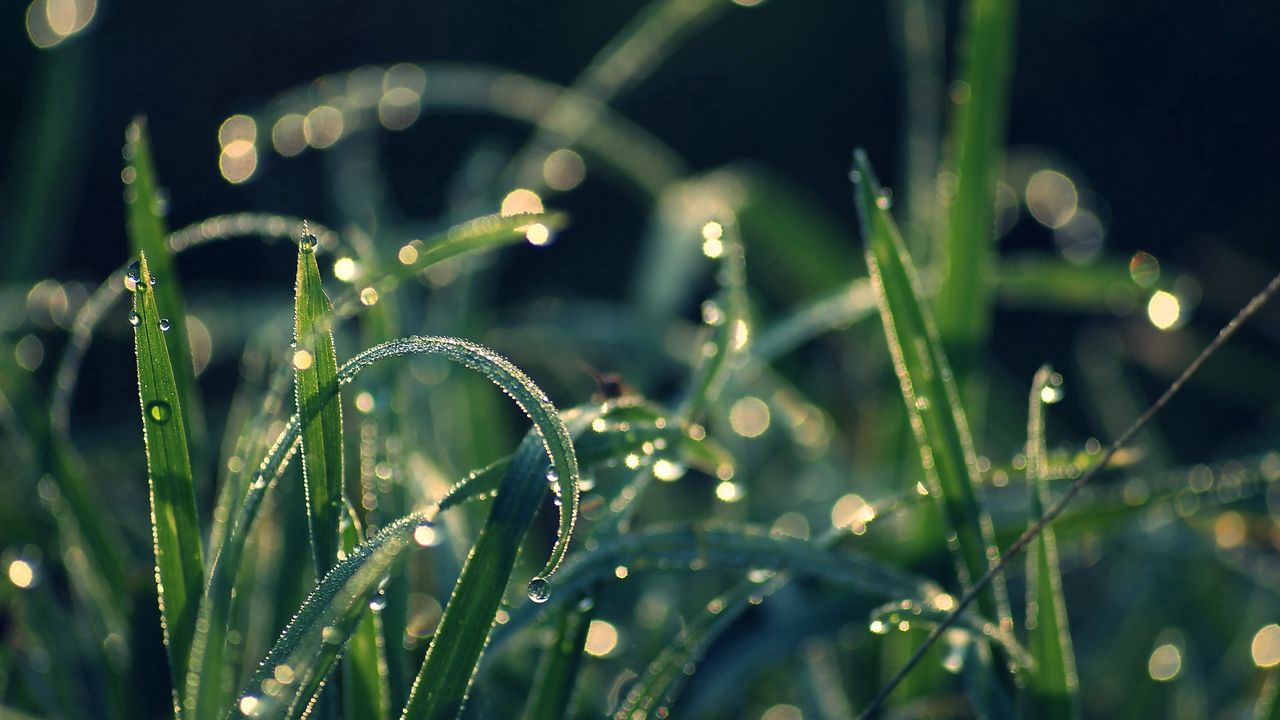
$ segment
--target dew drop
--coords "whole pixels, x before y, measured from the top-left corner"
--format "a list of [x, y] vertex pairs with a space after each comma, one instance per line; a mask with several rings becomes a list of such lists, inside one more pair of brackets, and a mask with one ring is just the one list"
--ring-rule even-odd
[[130, 312], [128, 318], [130, 325], [134, 327], [138, 327], [140, 323], [140, 316], [135, 312]]
[[549, 583], [545, 578], [539, 577], [535, 577], [530, 582], [528, 586], [528, 597], [532, 602], [541, 604], [546, 602], [550, 598], [551, 588]]
[[317, 238], [313, 233], [305, 232], [300, 236], [299, 245], [300, 249], [305, 252], [313, 251], [318, 242]]
[[146, 414], [154, 421], [161, 424], [168, 422], [172, 415], [172, 408], [167, 402], [160, 400], [150, 402], [146, 406]]
[[135, 285], [140, 281], [141, 273], [140, 261], [134, 260], [128, 267], [126, 273], [126, 279]]
[[385, 594], [380, 592], [380, 593], [372, 597], [369, 603], [369, 608], [374, 612], [380, 612], [386, 607], [387, 601]]
[[168, 332], [171, 328], [171, 322], [166, 318], [164, 318], [159, 321], [159, 327], [162, 332]]
[[1057, 372], [1051, 374], [1047, 383], [1041, 388], [1040, 398], [1043, 403], [1048, 404], [1058, 403], [1063, 397], [1064, 393], [1063, 386], [1063, 377]]
[[157, 283], [156, 275], [152, 275], [148, 277], [150, 287], [155, 287]]
[[340, 630], [334, 626], [327, 626], [322, 629], [321, 636], [322, 640], [325, 644], [334, 645], [340, 644], [343, 639]]
[[892, 191], [886, 187], [881, 189], [880, 193], [876, 199], [876, 207], [882, 210], [889, 210], [892, 206]]

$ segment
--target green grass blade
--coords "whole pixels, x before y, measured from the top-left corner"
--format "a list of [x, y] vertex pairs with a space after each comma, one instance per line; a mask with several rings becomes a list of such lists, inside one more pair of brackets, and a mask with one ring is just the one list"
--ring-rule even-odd
[[185, 678], [197, 613], [197, 605], [203, 584], [201, 538], [181, 403], [160, 316], [150, 282], [148, 258], [144, 252], [140, 257], [134, 301], [135, 340], [139, 393], [148, 468], [158, 595], [166, 644], [168, 648], [176, 711], [180, 688], [185, 687]]
[[[390, 704], [384, 649], [380, 641], [382, 613], [367, 613], [360, 619], [346, 647], [343, 659], [343, 669], [344, 717], [379, 720], [387, 717]], [[344, 553], [348, 557], [355, 554], [361, 532], [354, 521], [345, 522], [341, 533]]]
[[162, 201], [157, 194], [160, 190], [154, 166], [145, 119], [137, 118], [127, 127], [124, 151], [127, 163], [123, 176], [125, 182], [126, 222], [131, 249], [136, 253], [146, 253], [155, 279], [154, 298], [162, 317], [167, 318], [171, 325], [164, 338], [172, 364], [184, 425], [195, 457], [201, 457], [205, 432], [198, 391], [195, 381], [193, 359], [186, 324], [186, 307], [169, 248], [166, 243], [167, 233], [160, 206]]
[[523, 714], [524, 720], [563, 720], [568, 717], [574, 689], [581, 664], [587, 633], [591, 623], [596, 605], [594, 601], [587, 598], [584, 602], [568, 604], [559, 610], [554, 624], [556, 641], [546, 649], [533, 679], [532, 691]]
[[[866, 246], [866, 258], [894, 365], [921, 458], [930, 494], [935, 498], [947, 522], [961, 587], [967, 590], [975, 580], [984, 574], [998, 556], [991, 520], [982, 503], [980, 489], [981, 476], [963, 408], [915, 269], [881, 194], [881, 188], [864, 153], [857, 152], [853, 174], [856, 200]], [[979, 598], [980, 612], [1008, 629], [1012, 626], [1003, 578], [997, 576]]]
[[[1080, 717], [1078, 697], [1078, 680], [1062, 588], [1054, 528], [1050, 523], [1037, 535], [1027, 555], [1027, 614], [1028, 646], [1035, 664], [1027, 676], [1028, 713], [1031, 717], [1068, 720]], [[1044, 404], [1056, 401], [1060, 396], [1061, 378], [1046, 365], [1035, 374], [1030, 394], [1026, 452], [1027, 474], [1030, 498], [1029, 515], [1032, 523], [1042, 516], [1045, 508], [1051, 504], [1047, 476], [1049, 471], [1044, 428]]]
[[689, 393], [678, 412], [681, 419], [696, 420], [701, 416], [709, 403], [715, 400], [741, 355], [748, 351], [750, 333], [746, 292], [746, 264], [745, 253], [735, 218], [729, 213], [724, 213], [720, 221], [709, 222], [703, 227], [704, 249], [719, 247], [710, 254], [719, 258], [721, 267], [715, 276], [721, 289], [718, 298], [719, 304], [709, 313], [704, 305], [704, 317], [712, 329], [711, 338], [703, 347], [697, 368], [694, 372]]
[[[906, 622], [911, 629], [930, 630], [949, 615], [955, 599], [947, 594], [927, 600], [912, 598], [889, 603], [872, 611], [871, 615], [873, 631], [891, 632], [896, 625]], [[1030, 652], [1022, 646], [1011, 631], [1003, 630], [993, 623], [973, 612], [966, 612], [952, 625], [974, 637], [984, 637], [1002, 649], [1007, 657], [1021, 668], [1030, 668], [1035, 662]], [[937, 602], [938, 597], [946, 597], [945, 602]]]
[[323, 577], [336, 561], [343, 486], [342, 419], [336, 356], [332, 332], [332, 307], [323, 289], [314, 251], [316, 243], [315, 235], [304, 234], [299, 244], [295, 301], [295, 351], [292, 358], [294, 369], [297, 409], [301, 424], [302, 464], [306, 493], [311, 545], [317, 577]]
[[[510, 576], [520, 543], [531, 524], [547, 488], [548, 465], [541, 440], [532, 433], [521, 445], [505, 475], [488, 517], [465, 563], [413, 686], [402, 716], [406, 720], [455, 718], [460, 714]], [[530, 596], [546, 599], [549, 591], [544, 579], [537, 578], [530, 585]]]
[[247, 683], [234, 707], [226, 709], [224, 717], [297, 718], [304, 715], [352, 634], [370, 606], [370, 601], [402, 552], [412, 541], [416, 529], [428, 524], [427, 514], [412, 514], [390, 524], [336, 565], [315, 588]]
[[1268, 677], [1261, 690], [1253, 712], [1253, 720], [1280, 720], [1280, 675], [1273, 671]]
[[1005, 133], [1014, 31], [1014, 0], [969, 0], [964, 11], [966, 25], [960, 49], [961, 70], [953, 97], [959, 102], [952, 110], [950, 171], [956, 184], [947, 209], [946, 245], [940, 254], [946, 264], [937, 306], [939, 328], [950, 353], [958, 354], [957, 362], [964, 364], [981, 346], [989, 332], [995, 261], [994, 198], [1001, 148]]

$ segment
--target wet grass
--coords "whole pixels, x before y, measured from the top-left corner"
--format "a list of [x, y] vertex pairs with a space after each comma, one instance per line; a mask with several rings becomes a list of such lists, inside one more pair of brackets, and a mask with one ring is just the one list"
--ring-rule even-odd
[[[40, 373], [25, 339], [0, 338], [1, 456], [13, 471], [4, 488], [0, 716], [233, 718], [680, 717], [1106, 717], [1194, 701], [1274, 717], [1280, 630], [1275, 630], [1272, 532], [1280, 458], [1264, 426], [1187, 468], [1140, 431], [1173, 396], [1166, 392], [1147, 414], [1116, 417], [1116, 401], [1146, 405], [1135, 386], [1090, 380], [1098, 365], [1127, 365], [1138, 356], [1117, 343], [1081, 343], [1085, 369], [1021, 376], [992, 361], [995, 311], [1084, 315], [1090, 328], [1189, 333], [1187, 284], [1101, 252], [1083, 264], [1046, 251], [1002, 259], [995, 232], [1016, 8], [998, 0], [965, 2], [947, 148], [936, 138], [903, 186], [940, 188], [894, 200], [860, 150], [850, 173], [860, 232], [832, 220], [780, 177], [743, 164], [694, 173], [680, 156], [609, 106], [727, 8], [726, 2], [654, 2], [593, 59], [570, 88], [491, 68], [408, 64], [356, 70], [293, 90], [223, 125], [221, 169], [230, 182], [276, 182], [262, 158], [324, 152], [334, 185], [364, 199], [336, 195], [331, 227], [269, 212], [218, 216], [171, 233], [145, 121], [127, 127], [123, 181], [130, 252], [119, 270], [71, 308], [57, 373]], [[436, 217], [401, 217], [378, 183], [349, 182], [379, 161], [359, 139], [448, 110], [488, 113], [531, 125], [523, 146], [497, 152], [482, 141]], [[590, 242], [559, 209], [584, 178], [629, 188], [650, 215], [625, 298], [535, 297], [546, 266], [527, 260]], [[230, 242], [294, 243], [294, 294], [211, 293], [189, 251], [252, 255]], [[81, 413], [73, 398], [104, 353], [134, 355], [141, 422]], [[1207, 598], [1160, 582], [1158, 566], [1229, 591]], [[1191, 366], [1192, 373], [1267, 300], [1260, 295]], [[1078, 386], [1078, 404], [1105, 418], [1090, 425], [1059, 411]], [[269, 289], [288, 290], [289, 265], [275, 263]], [[1251, 362], [1268, 364], [1274, 348], [1254, 341]], [[1193, 422], [1185, 405], [1166, 422]]]

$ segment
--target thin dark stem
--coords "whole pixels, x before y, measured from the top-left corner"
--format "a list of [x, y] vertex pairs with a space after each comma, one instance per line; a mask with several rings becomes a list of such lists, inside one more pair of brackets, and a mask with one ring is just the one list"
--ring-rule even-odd
[[982, 590], [1050, 523], [1062, 514], [1071, 500], [1105, 468], [1116, 453], [1141, 431], [1215, 352], [1280, 289], [1280, 275], [1277, 275], [1238, 313], [1198, 355], [1169, 387], [1127, 430], [1114, 440], [1096, 463], [1070, 486], [1060, 499], [1056, 502], [1017, 539], [1005, 551], [959, 600], [956, 606], [946, 618], [937, 624], [900, 670], [879, 690], [859, 716], [859, 720], [869, 720], [885, 701], [889, 695], [921, 660], [927, 651], [974, 601]]

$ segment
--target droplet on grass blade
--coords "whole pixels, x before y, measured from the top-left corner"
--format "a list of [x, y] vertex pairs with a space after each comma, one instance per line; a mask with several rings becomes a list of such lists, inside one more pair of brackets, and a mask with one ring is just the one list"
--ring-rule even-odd
[[550, 583], [545, 579], [541, 577], [535, 577], [530, 582], [528, 586], [528, 597], [532, 602], [541, 604], [546, 602], [550, 599], [551, 590]]

